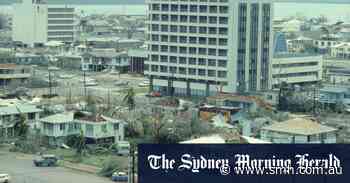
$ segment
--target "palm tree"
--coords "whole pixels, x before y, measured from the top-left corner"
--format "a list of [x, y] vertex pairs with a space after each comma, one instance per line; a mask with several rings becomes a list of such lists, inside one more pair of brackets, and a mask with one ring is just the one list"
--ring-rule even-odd
[[123, 99], [123, 103], [127, 104], [127, 105], [129, 109], [129, 111], [133, 110], [135, 107], [135, 93], [133, 88], [129, 88], [126, 93], [126, 94]]
[[336, 34], [340, 31], [342, 27], [340, 26], [345, 22], [339, 21], [335, 23], [336, 24], [322, 26], [320, 29], [323, 34], [324, 34], [327, 40], [330, 40], [332, 34]]

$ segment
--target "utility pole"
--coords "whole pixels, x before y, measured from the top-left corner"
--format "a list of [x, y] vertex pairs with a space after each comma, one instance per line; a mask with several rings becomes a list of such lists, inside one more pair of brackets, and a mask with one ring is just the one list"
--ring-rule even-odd
[[53, 97], [52, 96], [52, 83], [51, 78], [52, 80], [51, 76], [51, 72], [49, 67], [48, 71], [49, 73], [49, 98]]
[[84, 92], [84, 97], [86, 97], [86, 92], [87, 94], [86, 87], [86, 72], [84, 69], [83, 74], [83, 78]]

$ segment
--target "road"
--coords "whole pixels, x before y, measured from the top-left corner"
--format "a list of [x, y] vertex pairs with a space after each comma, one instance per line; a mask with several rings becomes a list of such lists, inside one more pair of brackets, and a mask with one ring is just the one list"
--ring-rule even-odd
[[0, 173], [8, 173], [12, 178], [12, 183], [72, 183], [76, 182], [91, 183], [111, 183], [113, 182], [105, 178], [99, 177], [95, 175], [84, 173], [61, 167], [34, 167], [32, 161], [32, 156], [28, 155], [22, 155], [6, 152], [0, 152]]

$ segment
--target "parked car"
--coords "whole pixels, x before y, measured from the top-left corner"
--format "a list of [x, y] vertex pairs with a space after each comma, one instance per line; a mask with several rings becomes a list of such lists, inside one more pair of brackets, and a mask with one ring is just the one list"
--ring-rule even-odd
[[7, 174], [0, 174], [0, 183], [9, 183], [10, 181], [10, 176]]
[[117, 81], [113, 84], [116, 86], [126, 86], [130, 83], [127, 81]]
[[42, 155], [38, 157], [33, 160], [34, 165], [38, 167], [42, 167], [46, 166], [48, 167], [53, 166], [57, 166], [58, 158], [54, 155]]
[[126, 173], [124, 172], [116, 172], [114, 173], [113, 173], [112, 177], [112, 181], [119, 182], [128, 182], [128, 177]]
[[147, 96], [145, 97], [161, 97], [162, 96], [160, 92], [156, 92], [154, 91], [145, 95]]

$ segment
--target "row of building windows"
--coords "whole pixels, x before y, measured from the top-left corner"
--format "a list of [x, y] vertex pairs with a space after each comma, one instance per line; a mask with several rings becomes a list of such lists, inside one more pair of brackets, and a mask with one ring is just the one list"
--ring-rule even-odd
[[318, 64], [318, 62], [308, 62], [306, 63], [299, 63], [283, 64], [273, 64], [273, 68], [283, 68], [298, 67], [313, 66], [317, 66]]
[[48, 26], [48, 30], [70, 30], [74, 29], [74, 26]]
[[183, 67], [164, 66], [154, 65], [149, 65], [145, 64], [145, 71], [151, 70], [149, 71], [154, 72], [169, 73], [174, 74], [191, 75], [206, 76], [211, 77], [226, 78], [227, 76], [227, 72], [225, 71], [208, 70], [204, 69], [187, 68]]
[[149, 30], [153, 31], [154, 32], [160, 31], [161, 32], [181, 33], [185, 33], [202, 34], [213, 34], [227, 35], [228, 33], [228, 28], [226, 27], [213, 27], [195, 26], [190, 26], [166, 25], [152, 24]]
[[73, 18], [74, 16], [74, 14], [48, 14], [48, 18]]
[[161, 3], [168, 2], [191, 2], [196, 3], [201, 2], [206, 3], [210, 2], [208, 3], [228, 3], [228, 0], [152, 0], [152, 2], [163, 2]]
[[168, 12], [168, 11], [173, 12], [179, 12], [204, 13], [219, 13], [224, 14], [228, 13], [229, 9], [229, 7], [228, 6], [206, 5], [199, 5], [193, 4], [189, 5], [185, 4], [177, 5], [179, 4], [158, 4], [154, 3], [149, 5], [149, 9], [153, 11], [157, 11]]
[[72, 36], [75, 34], [72, 32], [62, 31], [64, 32], [48, 32], [48, 35], [51, 36]]
[[74, 22], [74, 20], [48, 20], [48, 24], [73, 24]]
[[173, 22], [187, 23], [191, 23], [212, 24], [228, 24], [228, 17], [209, 16], [197, 16], [193, 15], [193, 16], [184, 15], [180, 15], [156, 14], [150, 14], [150, 19], [153, 21]]
[[48, 8], [48, 12], [50, 13], [51, 12], [73, 12], [76, 10], [73, 8]]
[[180, 57], [174, 56], [160, 55], [156, 55], [152, 54], [151, 56], [150, 54], [150, 61], [155, 62], [164, 62], [169, 63], [180, 64], [187, 65], [185, 64], [191, 65], [208, 66], [217, 67], [215, 66], [226, 68], [227, 66], [227, 60], [223, 60], [219, 59], [218, 60], [214, 59], [198, 58], [194, 57]]
[[314, 76], [318, 76], [318, 72], [317, 71], [315, 72], [307, 72], [295, 73], [281, 74], [277, 74], [273, 75], [273, 78], [281, 78], [296, 77], [311, 76], [316, 75]]
[[225, 38], [210, 38], [202, 37], [184, 36], [177, 36], [159, 35], [153, 34], [150, 39], [151, 41], [156, 42], [162, 42], [167, 43], [165, 42], [174, 43], [184, 43], [184, 44], [188, 43], [192, 44], [209, 45], [214, 45], [227, 46], [228, 42], [229, 41]]
[[182, 47], [184, 46], [177, 47], [179, 46], [158, 45], [154, 44], [152, 46], [151, 44], [150, 50], [154, 52], [168, 52], [172, 53], [189, 54], [207, 55], [212, 56], [227, 56], [228, 54], [228, 53], [227, 49], [223, 49], [207, 48], [188, 47]]

